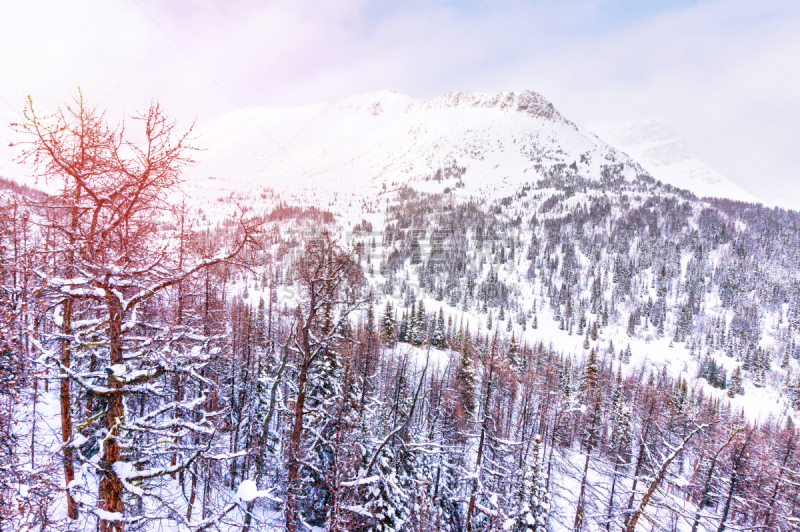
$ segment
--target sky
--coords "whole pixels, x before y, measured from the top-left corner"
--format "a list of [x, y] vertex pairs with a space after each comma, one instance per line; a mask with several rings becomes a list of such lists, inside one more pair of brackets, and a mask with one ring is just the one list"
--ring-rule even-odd
[[0, 120], [14, 120], [27, 95], [50, 110], [74, 96], [78, 85], [90, 101], [117, 118], [145, 108], [155, 98], [182, 124], [205, 121], [240, 107], [273, 107], [337, 101], [357, 93], [395, 88], [415, 99], [430, 98], [452, 91], [492, 92], [534, 90], [548, 98], [563, 114], [575, 122], [660, 117], [686, 142], [689, 152], [764, 201], [800, 210], [800, 167], [796, 162], [800, 141], [800, 2], [723, 0], [686, 2], [674, 0], [517, 2], [509, 0], [473, 1], [410, 0], [405, 2], [346, 0], [331, 1], [101, 0], [3, 2], [0, 9]]

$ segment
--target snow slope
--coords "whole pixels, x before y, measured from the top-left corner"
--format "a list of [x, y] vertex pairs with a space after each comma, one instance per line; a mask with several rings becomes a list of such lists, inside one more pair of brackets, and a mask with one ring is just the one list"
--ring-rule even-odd
[[758, 203], [762, 201], [729, 180], [708, 165], [690, 155], [684, 142], [658, 117], [652, 117], [638, 121], [599, 121], [587, 123], [586, 127], [606, 142], [629, 155], [638, 162], [655, 178], [679, 188], [687, 189], [702, 197], [706, 196], [727, 198], [740, 201]]
[[[204, 199], [234, 191], [258, 204], [257, 189], [273, 188], [277, 197], [291, 203], [313, 204], [342, 216], [342, 222], [366, 219], [379, 229], [386, 221], [376, 201], [394, 201], [391, 191], [405, 183], [422, 192], [442, 192], [449, 188], [454, 195], [494, 200], [516, 193], [521, 186], [558, 171], [590, 180], [600, 180], [608, 167], [621, 167], [620, 175], [629, 180], [647, 173], [664, 182], [702, 196], [724, 197], [749, 202], [760, 201], [690, 155], [683, 142], [658, 119], [635, 122], [593, 123], [584, 128], [566, 119], [543, 97], [533, 92], [488, 94], [465, 92], [448, 94], [429, 100], [414, 100], [396, 91], [382, 91], [354, 96], [334, 104], [317, 103], [291, 108], [239, 109], [197, 127], [198, 143], [205, 150], [198, 155], [199, 164], [190, 170], [186, 191]], [[632, 339], [615, 326], [600, 338], [604, 349], [612, 340], [617, 350], [630, 343], [634, 354], [633, 368], [645, 361], [654, 368], [666, 367], [673, 378], [682, 375], [696, 383], [696, 365], [685, 346], [670, 347], [669, 339]], [[553, 342], [559, 350], [583, 358], [582, 338], [560, 330], [552, 320], [542, 318], [539, 329], [523, 333], [524, 340]], [[733, 401], [752, 419], [778, 414], [786, 408], [774, 389], [749, 389], [745, 397]], [[466, 316], [465, 320], [483, 328], [480, 316]], [[707, 386], [705, 392], [722, 397], [725, 393]], [[422, 295], [434, 309], [442, 305]]]
[[[198, 126], [198, 144], [206, 150], [198, 154], [199, 164], [188, 173], [196, 190], [210, 191], [222, 185], [241, 190], [264, 185], [281, 193], [315, 188], [332, 197], [334, 193], [352, 193], [368, 197], [385, 185], [408, 183], [428, 192], [439, 192], [449, 187], [453, 190], [461, 179], [457, 193], [468, 196], [476, 193], [499, 195], [542, 177], [543, 172], [555, 166], [575, 165], [573, 172], [583, 177], [598, 178], [604, 165], [623, 162], [625, 178], [633, 178], [642, 169], [628, 157], [564, 117], [541, 96], [534, 92], [487, 94], [466, 92], [452, 93], [430, 100], [414, 100], [396, 91], [383, 91], [350, 97], [336, 104], [317, 103], [293, 108], [240, 109]], [[441, 181], [434, 180], [437, 170], [442, 170]]]

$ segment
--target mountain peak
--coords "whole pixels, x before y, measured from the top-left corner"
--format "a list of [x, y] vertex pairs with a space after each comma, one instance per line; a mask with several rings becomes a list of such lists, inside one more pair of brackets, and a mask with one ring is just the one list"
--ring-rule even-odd
[[553, 121], [567, 122], [549, 101], [537, 92], [526, 90], [518, 94], [511, 92], [489, 93], [481, 93], [468, 91], [447, 93], [442, 96], [420, 102], [422, 109], [463, 108], [489, 108], [521, 112]]

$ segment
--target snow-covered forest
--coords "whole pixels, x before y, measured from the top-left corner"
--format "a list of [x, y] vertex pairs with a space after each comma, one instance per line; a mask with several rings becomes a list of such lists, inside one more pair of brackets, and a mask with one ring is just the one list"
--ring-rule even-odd
[[[54, 115], [43, 115], [31, 101], [17, 125], [21, 163], [42, 182], [42, 190], [0, 180], [0, 530], [200, 531], [205, 530], [445, 531], [460, 532], [800, 530], [800, 454], [794, 417], [800, 402], [800, 213], [725, 199], [704, 198], [662, 183], [614, 150], [570, 164], [531, 150], [536, 169], [500, 196], [460, 195], [469, 169], [452, 161], [424, 179], [386, 183], [341, 209], [327, 198], [287, 198], [265, 186], [259, 194], [220, 196], [213, 207], [181, 197], [185, 172], [199, 155], [192, 132], [182, 133], [157, 104], [120, 127], [80, 98]], [[537, 103], [546, 120], [561, 119], [551, 106]]]

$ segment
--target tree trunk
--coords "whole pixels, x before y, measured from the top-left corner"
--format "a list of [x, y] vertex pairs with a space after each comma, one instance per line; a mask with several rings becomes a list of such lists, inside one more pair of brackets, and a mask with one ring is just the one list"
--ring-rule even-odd
[[587, 438], [587, 451], [579, 495], [574, 523], [574, 531], [579, 532], [582, 528], [584, 513], [585, 495], [588, 473], [592, 451], [595, 444], [598, 419], [600, 414], [599, 410], [600, 406], [599, 400], [594, 391], [594, 383], [591, 388], [594, 406]]
[[671, 453], [663, 463], [656, 476], [645, 493], [636, 512], [635, 511], [624, 530], [626, 532], [634, 532], [639, 519], [643, 513], [653, 494], [660, 484], [667, 472], [669, 466], [673, 461], [681, 452], [690, 439], [702, 429], [699, 427], [694, 430], [684, 439], [682, 444], [676, 450]]
[[583, 521], [583, 513], [585, 501], [585, 492], [589, 466], [591, 453], [591, 447], [587, 452], [580, 489], [578, 500], [576, 507], [576, 512], [573, 531], [580, 532]]
[[724, 532], [733, 496], [735, 492], [735, 487], [738, 480], [739, 470], [743, 461], [750, 438], [753, 434], [750, 430], [744, 443], [738, 453], [733, 462], [733, 471], [731, 475], [730, 485], [726, 499], [722, 515], [720, 519], [720, 524], [718, 528], [718, 532]]
[[615, 463], [608, 505], [608, 510], [606, 526], [606, 530], [610, 531], [611, 523], [613, 518], [614, 508], [614, 498], [616, 485], [618, 477], [618, 470], [619, 468], [618, 457], [614, 457]]
[[[108, 388], [113, 391], [107, 398], [107, 408], [105, 416], [105, 423], [107, 434], [103, 447], [103, 455], [101, 461], [101, 468], [103, 472], [99, 487], [99, 496], [102, 502], [102, 509], [107, 512], [120, 514], [116, 517], [122, 518], [124, 510], [124, 505], [122, 497], [123, 489], [122, 483], [114, 471], [113, 466], [121, 457], [120, 447], [116, 439], [123, 416], [123, 396], [118, 391], [122, 384], [111, 374], [108, 379]], [[107, 295], [106, 300], [109, 312], [109, 329], [110, 365], [122, 364], [123, 360], [121, 340], [122, 314], [121, 302], [114, 295]], [[123, 521], [114, 521], [101, 519], [100, 526], [101, 532], [124, 532], [124, 526]]]
[[[69, 444], [72, 438], [71, 399], [70, 396], [69, 379], [65, 374], [60, 380], [60, 402], [62, 433], [64, 474], [67, 498], [68, 518], [77, 520], [78, 514], [76, 502], [71, 494], [69, 486], [74, 479], [74, 453], [72, 448]], [[65, 338], [71, 335], [72, 300], [68, 298], [64, 305], [62, 328], [62, 333], [64, 337], [61, 348], [61, 363], [64, 367], [69, 368], [71, 355], [70, 341]]]
[[[285, 510], [285, 524], [287, 532], [296, 532], [298, 524], [298, 509], [297, 497], [300, 490], [300, 452], [303, 428], [304, 405], [306, 397], [306, 387], [311, 356], [310, 331], [313, 315], [313, 309], [301, 331], [303, 352], [303, 359], [299, 374], [297, 398], [294, 411], [294, 420], [288, 450], [287, 492]], [[310, 308], [314, 309], [315, 302], [312, 289], [312, 295]]]
[[187, 523], [191, 523], [193, 508], [196, 497], [197, 477], [194, 465], [190, 471], [191, 477], [191, 488], [190, 495], [188, 503], [186, 521], [187, 519]]
[[488, 428], [490, 399], [491, 397], [495, 350], [497, 335], [495, 335], [492, 346], [491, 355], [489, 366], [489, 373], [487, 381], [483, 412], [483, 418], [476, 461], [476, 471], [472, 486], [466, 521], [466, 532], [472, 532], [472, 520], [474, 513], [476, 502], [477, 490], [480, 478], [485, 441], [485, 435]]
[[783, 480], [783, 477], [786, 465], [791, 455], [793, 448], [793, 437], [794, 433], [792, 432], [789, 436], [786, 449], [781, 466], [779, 469], [779, 474], [773, 490], [764, 523], [765, 528], [769, 529], [772, 516], [773, 509], [780, 489], [780, 485]]
[[740, 428], [732, 433], [728, 439], [717, 451], [714, 455], [710, 464], [708, 474], [707, 474], [697, 512], [696, 512], [691, 532], [697, 532], [702, 510], [708, 503], [708, 496], [711, 490], [711, 482], [713, 478], [713, 472], [717, 461], [720, 455], [728, 445], [732, 442], [734, 438], [744, 428]]
[[[64, 470], [68, 515], [69, 519], [78, 519], [77, 505], [70, 491], [69, 485], [74, 479], [74, 453], [72, 447], [68, 445], [72, 437], [71, 400], [69, 384], [69, 379], [66, 375], [60, 379], [60, 399], [62, 430], [62, 442], [64, 446]], [[70, 340], [66, 339], [72, 336], [72, 325], [73, 299], [69, 296], [64, 303], [64, 310], [62, 318], [62, 333], [64, 338], [61, 348], [61, 363], [65, 368], [69, 368], [71, 363], [71, 351]], [[78, 225], [79, 217], [79, 210], [77, 206], [80, 200], [82, 188], [78, 186], [75, 191], [75, 202], [71, 209], [71, 226], [70, 247], [74, 246], [74, 235]], [[74, 254], [71, 248], [68, 254], [68, 272], [72, 272], [74, 260]], [[91, 417], [91, 411], [87, 417]]]

